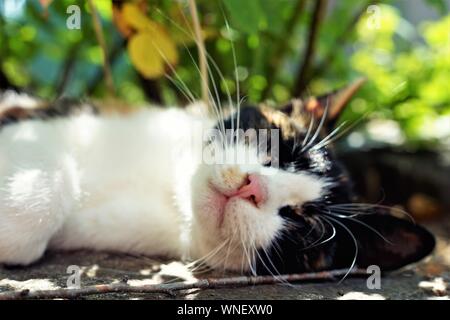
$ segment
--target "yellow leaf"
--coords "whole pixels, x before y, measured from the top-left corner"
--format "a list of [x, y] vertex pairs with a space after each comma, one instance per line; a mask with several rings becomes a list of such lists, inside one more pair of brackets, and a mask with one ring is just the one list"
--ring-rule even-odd
[[[163, 25], [162, 25], [157, 22], [153, 21], [144, 14], [141, 9], [137, 3], [128, 3], [128, 2], [123, 5], [121, 12], [121, 19], [124, 21], [121, 23], [124, 23], [138, 31], [147, 31], [159, 33], [166, 33], [166, 30]], [[182, 28], [189, 30], [192, 30], [192, 28], [187, 26]]]
[[171, 39], [170, 39], [162, 26], [157, 26], [159, 28], [147, 29], [132, 36], [128, 43], [128, 53], [133, 64], [142, 75], [147, 78], [156, 78], [163, 75], [165, 72], [165, 66], [169, 64], [173, 66], [178, 62], [178, 54], [175, 45]]
[[[171, 39], [163, 25], [153, 21], [147, 17], [137, 2], [132, 3], [128, 2], [123, 4], [121, 11], [121, 19], [124, 25], [127, 25], [138, 32], [130, 37], [128, 44], [128, 50], [132, 63], [141, 74], [147, 78], [155, 78], [163, 75], [168, 64], [175, 65], [178, 61], [178, 55], [176, 46], [173, 40]], [[129, 31], [126, 35], [130, 36]]]
[[113, 14], [113, 21], [117, 28], [120, 33], [126, 38], [127, 38], [133, 34], [133, 29], [127, 22], [123, 17], [123, 13], [122, 13], [121, 9], [119, 9], [117, 5], [113, 4], [112, 12]]
[[137, 30], [144, 30], [153, 27], [154, 22], [153, 22], [142, 12], [140, 7], [135, 3], [127, 2], [123, 4], [122, 10], [122, 16], [126, 23], [132, 27]]

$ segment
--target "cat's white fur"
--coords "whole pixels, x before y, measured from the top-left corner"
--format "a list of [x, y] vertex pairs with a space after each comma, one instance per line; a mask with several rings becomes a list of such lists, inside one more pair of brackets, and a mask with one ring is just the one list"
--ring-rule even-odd
[[[28, 120], [4, 127], [0, 132], [0, 263], [29, 264], [39, 259], [47, 248], [68, 249], [83, 248], [196, 259], [207, 256], [204, 260], [212, 266], [238, 270], [251, 268], [255, 253], [253, 249], [266, 246], [278, 236], [284, 226], [277, 212], [281, 206], [298, 204], [321, 197], [327, 183], [304, 173], [295, 173], [269, 168], [269, 174], [263, 174], [261, 164], [204, 164], [201, 153], [192, 150], [192, 138], [198, 138], [199, 128], [204, 130], [212, 127], [216, 122], [182, 109], [146, 108], [129, 115], [103, 116], [84, 115], [48, 120]], [[245, 199], [231, 198], [223, 208], [219, 204], [224, 195], [241, 187], [249, 173], [260, 175], [268, 199], [259, 207]], [[239, 151], [239, 146], [232, 146], [223, 153]]]

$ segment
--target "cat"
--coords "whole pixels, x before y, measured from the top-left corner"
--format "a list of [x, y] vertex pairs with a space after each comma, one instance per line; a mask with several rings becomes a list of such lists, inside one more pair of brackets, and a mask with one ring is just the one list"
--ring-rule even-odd
[[[87, 249], [113, 251], [199, 261], [215, 269], [241, 272], [245, 274], [283, 274], [377, 265], [384, 271], [394, 270], [423, 258], [433, 250], [435, 243], [433, 235], [404, 215], [381, 205], [357, 203], [349, 176], [334, 156], [331, 144], [338, 131], [332, 129], [337, 113], [326, 104], [315, 101], [313, 108], [305, 101], [295, 99], [283, 107], [243, 106], [215, 119], [202, 113], [200, 104], [184, 108], [143, 108], [128, 114], [103, 114], [87, 103], [80, 104], [64, 101], [49, 108], [36, 108], [37, 100], [25, 95], [6, 91], [0, 99], [0, 187], [0, 263], [26, 266], [39, 260], [46, 250]], [[241, 132], [268, 132], [265, 153], [255, 135], [233, 135], [239, 127]], [[232, 161], [244, 153], [245, 161]]]

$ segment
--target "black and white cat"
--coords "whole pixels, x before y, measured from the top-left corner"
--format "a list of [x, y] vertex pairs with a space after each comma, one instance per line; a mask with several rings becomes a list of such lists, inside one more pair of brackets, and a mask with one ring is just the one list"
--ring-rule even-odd
[[[39, 259], [47, 249], [75, 249], [82, 248], [164, 256], [183, 259], [200, 259], [213, 268], [261, 274], [300, 272], [376, 264], [384, 270], [390, 270], [418, 260], [430, 253], [434, 246], [434, 238], [428, 231], [406, 219], [394, 216], [383, 206], [355, 204], [350, 182], [345, 172], [333, 157], [329, 143], [334, 134], [321, 134], [327, 123], [327, 108], [316, 118], [305, 110], [302, 101], [296, 100], [281, 110], [267, 108], [245, 107], [219, 122], [189, 108], [145, 108], [127, 115], [106, 115], [84, 112], [62, 116], [57, 112], [49, 120], [36, 117], [14, 121], [13, 117], [3, 117], [11, 123], [0, 128], [0, 263], [27, 265]], [[269, 152], [263, 155], [253, 139], [212, 139], [211, 133], [237, 129], [277, 130], [276, 153], [271, 140]], [[0, 101], [0, 113], [5, 114], [15, 106], [35, 103], [31, 98], [9, 92]], [[246, 161], [228, 161], [246, 151]], [[194, 151], [192, 141], [201, 140], [200, 152]], [[205, 155], [213, 159], [228, 159], [224, 161], [205, 161]]]

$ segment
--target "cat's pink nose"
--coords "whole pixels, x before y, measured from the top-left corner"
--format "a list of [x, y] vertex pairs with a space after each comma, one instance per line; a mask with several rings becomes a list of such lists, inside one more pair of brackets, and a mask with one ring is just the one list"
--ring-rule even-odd
[[258, 206], [262, 204], [265, 200], [265, 194], [264, 189], [259, 176], [251, 173], [248, 177], [248, 183], [240, 188], [235, 195], [236, 196], [242, 198], [248, 199], [254, 202]]

